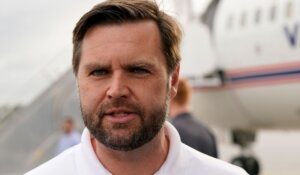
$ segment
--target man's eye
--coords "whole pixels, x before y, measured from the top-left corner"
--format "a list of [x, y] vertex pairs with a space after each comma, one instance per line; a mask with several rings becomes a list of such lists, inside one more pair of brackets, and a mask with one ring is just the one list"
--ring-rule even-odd
[[109, 73], [107, 70], [103, 70], [100, 69], [96, 70], [95, 70], [90, 73], [90, 75], [95, 76], [101, 76], [105, 75]]

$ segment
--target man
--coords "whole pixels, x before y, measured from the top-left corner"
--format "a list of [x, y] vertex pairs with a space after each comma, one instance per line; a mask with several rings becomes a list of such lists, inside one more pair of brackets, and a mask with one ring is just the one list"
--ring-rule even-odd
[[76, 131], [74, 127], [75, 127], [75, 125], [73, 119], [70, 117], [66, 117], [63, 122], [63, 126], [62, 127], [63, 131], [63, 135], [60, 138], [58, 142], [56, 150], [56, 154], [60, 154], [61, 153], [67, 149], [71, 147], [80, 143], [80, 136], [79, 132]]
[[141, 0], [109, 0], [96, 6], [82, 17], [75, 27], [73, 39], [74, 48], [73, 55], [73, 68], [77, 80], [83, 118], [86, 128], [82, 135], [81, 143], [27, 174], [100, 175], [112, 174], [117, 175], [157, 175], [196, 174], [214, 175], [218, 174], [227, 175], [246, 175], [244, 171], [234, 166], [204, 155], [180, 143], [179, 135], [171, 124], [165, 122], [169, 102], [176, 94], [179, 72], [179, 45], [181, 37], [181, 32], [174, 19], [161, 11], [153, 1]]
[[179, 81], [177, 93], [175, 97], [171, 100], [170, 109], [170, 116], [172, 123], [175, 127], [179, 133], [182, 142], [195, 149], [201, 152], [211, 156], [217, 158], [217, 151], [216, 142], [213, 133], [204, 125], [198, 121], [194, 119], [192, 115], [189, 111], [189, 106], [191, 91], [187, 81], [184, 79], [180, 79]]

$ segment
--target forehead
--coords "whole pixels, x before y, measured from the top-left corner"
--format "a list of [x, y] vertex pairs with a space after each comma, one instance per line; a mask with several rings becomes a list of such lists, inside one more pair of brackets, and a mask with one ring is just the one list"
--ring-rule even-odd
[[140, 20], [142, 21], [138, 21], [112, 24], [102, 24], [94, 26], [89, 29], [85, 35], [83, 39], [83, 44], [86, 48], [87, 44], [87, 42], [104, 42], [106, 43], [118, 41], [129, 42], [141, 43], [141, 44], [149, 42], [154, 42], [160, 46], [160, 33], [157, 25], [154, 21], [150, 20]]
[[87, 58], [95, 58], [99, 59], [108, 58], [103, 60], [107, 60], [114, 58], [123, 57], [162, 57], [165, 61], [164, 55], [161, 48], [161, 42], [160, 33], [156, 23], [150, 20], [144, 20], [142, 21], [132, 22], [128, 22], [120, 24], [115, 24], [97, 25], [89, 29], [86, 34], [83, 40], [81, 54], [83, 61]]

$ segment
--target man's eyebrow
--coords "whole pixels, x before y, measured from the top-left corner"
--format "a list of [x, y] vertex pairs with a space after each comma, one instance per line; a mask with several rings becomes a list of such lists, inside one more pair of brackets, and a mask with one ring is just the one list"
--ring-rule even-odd
[[149, 63], [142, 62], [138, 62], [136, 63], [129, 63], [124, 66], [124, 67], [129, 68], [136, 68], [137, 67], [149, 69], [153, 69], [155, 66], [153, 64]]
[[108, 65], [93, 63], [91, 63], [86, 65], [85, 64], [84, 69], [87, 70], [102, 69], [108, 69], [111, 67]]

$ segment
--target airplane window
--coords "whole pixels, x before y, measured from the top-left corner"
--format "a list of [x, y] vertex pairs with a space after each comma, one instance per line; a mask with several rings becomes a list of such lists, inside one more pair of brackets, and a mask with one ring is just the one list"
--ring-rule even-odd
[[241, 16], [240, 24], [243, 28], [245, 26], [247, 18], [247, 13], [245, 12], [243, 12]]
[[289, 17], [287, 18], [292, 17], [293, 13], [293, 5], [291, 1], [289, 2], [288, 3], [286, 7], [286, 17]]
[[261, 14], [261, 10], [259, 9], [257, 9], [255, 15], [255, 23], [259, 24], [258, 23], [260, 22]]
[[270, 20], [273, 21], [275, 20], [276, 16], [276, 11], [277, 9], [275, 5], [271, 7], [270, 16]]

